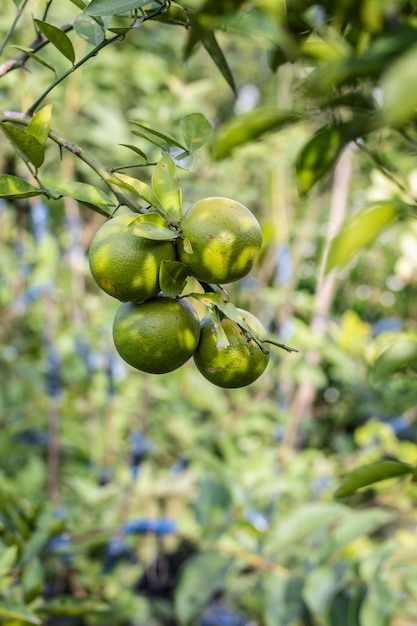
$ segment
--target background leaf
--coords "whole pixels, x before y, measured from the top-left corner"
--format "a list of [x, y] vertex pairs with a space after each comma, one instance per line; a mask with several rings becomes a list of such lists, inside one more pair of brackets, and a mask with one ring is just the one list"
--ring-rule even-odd
[[347, 474], [342, 483], [335, 493], [335, 497], [342, 498], [361, 488], [390, 478], [402, 476], [412, 473], [413, 469], [410, 465], [397, 461], [385, 460], [381, 460], [358, 468]]
[[67, 34], [60, 29], [48, 23], [35, 18], [34, 21], [41, 32], [50, 42], [55, 48], [73, 64], [75, 61], [75, 52], [71, 41]]

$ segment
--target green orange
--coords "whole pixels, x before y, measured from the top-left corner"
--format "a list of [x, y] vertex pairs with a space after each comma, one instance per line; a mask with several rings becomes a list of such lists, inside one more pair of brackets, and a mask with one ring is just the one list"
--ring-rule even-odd
[[198, 344], [200, 333], [199, 318], [193, 306], [187, 301], [183, 299], [174, 299], [161, 295], [141, 303], [127, 302], [120, 305], [115, 317], [113, 327], [113, 337], [116, 349], [122, 358], [130, 365], [142, 371], [157, 374], [161, 374], [175, 370], [185, 363], [193, 354]]
[[229, 283], [240, 279], [250, 272], [260, 251], [262, 243], [262, 232], [258, 221], [251, 211], [242, 204], [234, 200], [221, 197], [210, 197], [197, 201], [184, 215], [180, 224], [180, 236], [177, 240], [177, 248], [179, 260], [186, 265], [190, 273], [199, 280], [209, 283]]
[[[259, 345], [244, 332], [238, 323], [229, 318], [225, 317], [221, 320], [221, 326], [227, 338], [229, 345], [225, 347], [219, 347], [218, 334], [215, 321], [211, 315], [207, 315], [201, 321], [201, 331], [199, 344], [193, 356], [196, 365], [202, 375], [215, 385], [226, 388], [236, 388], [246, 386], [254, 382], [265, 370], [269, 361], [269, 354], [262, 351]], [[249, 326], [261, 343], [266, 339], [266, 331], [260, 321], [253, 314], [238, 308], [242, 320]]]
[[[91, 243], [89, 251], [89, 263], [93, 277], [100, 288], [110, 295], [122, 301], [144, 301], [156, 295], [160, 291], [159, 280], [159, 271], [162, 260], [175, 260], [175, 244], [171, 241], [157, 241], [134, 235], [129, 226], [134, 219], [139, 218], [138, 214], [130, 213], [112, 218], [103, 224], [96, 233]], [[166, 225], [162, 217], [155, 214], [154, 221], [162, 225]]]

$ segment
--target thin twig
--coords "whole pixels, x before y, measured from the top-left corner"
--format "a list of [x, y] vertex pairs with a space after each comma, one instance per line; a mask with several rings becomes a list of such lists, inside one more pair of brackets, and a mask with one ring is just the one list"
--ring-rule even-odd
[[20, 18], [29, 0], [24, 0], [21, 7], [18, 7], [13, 21], [0, 47], [0, 55], [2, 54], [15, 29]]

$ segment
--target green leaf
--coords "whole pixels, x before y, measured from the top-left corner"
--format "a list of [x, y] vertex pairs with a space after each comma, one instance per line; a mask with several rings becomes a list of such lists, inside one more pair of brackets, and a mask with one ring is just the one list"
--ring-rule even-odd
[[371, 375], [373, 382], [378, 382], [397, 372], [401, 371], [411, 366], [417, 365], [417, 338], [411, 335], [403, 334], [396, 337], [384, 351], [379, 355], [374, 364], [371, 371]]
[[135, 146], [130, 144], [118, 144], [129, 149], [133, 151], [139, 156], [141, 157], [141, 158], [144, 162], [146, 165], [148, 163], [148, 159], [146, 154], [141, 150]]
[[20, 178], [12, 175], [0, 175], [0, 197], [8, 199], [26, 198], [41, 195], [43, 191]]
[[74, 30], [78, 36], [92, 46], [96, 46], [103, 41], [105, 36], [105, 32], [103, 28], [93, 19], [84, 14], [77, 16], [74, 22]]
[[16, 545], [12, 545], [2, 550], [0, 557], [0, 577], [6, 575], [10, 570], [15, 563], [17, 559], [18, 555], [18, 549]]
[[92, 0], [86, 9], [86, 13], [89, 15], [94, 16], [115, 15], [143, 7], [150, 4], [151, 0]]
[[380, 460], [358, 468], [352, 471], [345, 476], [340, 486], [335, 493], [335, 498], [342, 498], [349, 495], [360, 488], [391, 478], [402, 476], [413, 473], [413, 466], [398, 461], [388, 460]]
[[188, 150], [182, 145], [171, 135], [148, 125], [139, 122], [131, 121], [131, 123], [140, 128], [140, 130], [132, 129], [132, 133], [145, 139], [156, 145], [166, 152], [169, 152], [170, 148], [175, 147], [179, 148], [185, 152]]
[[53, 66], [48, 63], [43, 59], [37, 55], [32, 52], [31, 48], [15, 45], [11, 47], [18, 49], [19, 50], [29, 57], [33, 59], [37, 62], [51, 70], [55, 75], [57, 78], [57, 73]]
[[42, 144], [40, 145], [45, 145], [47, 139], [49, 135], [51, 121], [52, 109], [52, 105], [48, 104], [36, 113], [34, 115], [29, 123], [27, 127], [27, 131], [35, 137]]
[[297, 179], [301, 193], [307, 194], [318, 181], [333, 168], [343, 149], [351, 139], [350, 134], [346, 132], [346, 126], [341, 124], [333, 126], [326, 126], [317, 131], [308, 141], [304, 146], [297, 157], [296, 166], [296, 173]]
[[268, 353], [269, 351], [263, 344], [264, 339], [259, 337], [254, 333], [252, 328], [248, 325], [242, 317], [242, 315], [238, 309], [230, 302], [225, 300], [225, 293], [214, 293], [210, 292], [205, 294], [197, 293], [187, 294], [205, 304], [206, 306], [211, 307], [215, 306], [225, 315], [239, 325], [260, 348], [263, 352]]
[[219, 313], [219, 310], [216, 306], [215, 308], [211, 308], [209, 314], [213, 322], [215, 330], [216, 338], [216, 347], [219, 349], [223, 349], [229, 347], [230, 343], [224, 330], [222, 324], [221, 326], [221, 321]]
[[140, 180], [121, 173], [117, 173], [111, 178], [106, 181], [108, 183], [119, 186], [129, 191], [144, 200], [148, 204], [156, 208], [161, 212], [162, 208], [157, 196], [149, 185]]
[[181, 217], [182, 206], [181, 197], [181, 191], [178, 187], [176, 177], [176, 166], [169, 154], [165, 153], [156, 166], [152, 178], [152, 188], [160, 203], [164, 209], [174, 221], [179, 221]]
[[178, 261], [165, 260], [161, 263], [159, 277], [160, 289], [169, 297], [175, 297], [181, 294], [185, 287], [188, 275], [188, 270], [184, 264]]
[[200, 113], [193, 113], [183, 117], [180, 124], [183, 137], [189, 152], [193, 153], [210, 139], [213, 133], [213, 128], [204, 115]]
[[136, 236], [159, 241], [169, 241], [174, 240], [177, 236], [176, 232], [166, 226], [160, 225], [161, 217], [157, 214], [145, 214], [137, 217], [129, 224], [129, 230]]
[[35, 168], [39, 168], [42, 164], [44, 160], [44, 146], [39, 141], [39, 140], [26, 130], [22, 128], [15, 126], [5, 122], [0, 122], [0, 126], [5, 134], [17, 150], [21, 153], [24, 158], [35, 166]]
[[227, 574], [232, 564], [232, 559], [223, 555], [218, 552], [213, 551], [208, 553], [199, 554], [187, 560], [176, 588], [175, 601], [175, 613], [177, 618], [182, 626], [191, 626], [216, 591], [223, 589]]
[[51, 193], [55, 195], [71, 197], [88, 206], [98, 207], [103, 210], [105, 215], [111, 215], [111, 211], [110, 208], [115, 206], [114, 201], [104, 192], [100, 189], [90, 184], [71, 181], [73, 182], [63, 182], [54, 185], [53, 189], [51, 189]]
[[75, 61], [75, 52], [71, 41], [67, 34], [60, 29], [48, 23], [35, 18], [34, 21], [41, 32], [59, 52], [69, 60], [73, 65]]
[[261, 606], [263, 622], [267, 626], [294, 626], [301, 623], [306, 610], [302, 595], [304, 583], [304, 578], [296, 576], [288, 578], [272, 573], [267, 573], [262, 578], [262, 591]]
[[402, 218], [407, 212], [409, 206], [398, 200], [379, 201], [371, 203], [355, 214], [347, 218], [342, 226], [340, 231], [332, 241], [329, 250], [325, 268], [326, 273], [336, 267], [343, 267], [349, 262], [359, 250], [363, 249], [373, 243], [383, 231]]
[[322, 562], [330, 558], [337, 552], [356, 539], [361, 536], [366, 536], [373, 532], [390, 521], [393, 516], [391, 512], [384, 509], [375, 507], [370, 510], [358, 511], [347, 511], [346, 514], [332, 530], [328, 535], [318, 553], [318, 561]]
[[40, 625], [42, 621], [24, 605], [17, 605], [4, 601], [0, 601], [0, 617], [6, 618], [9, 620], [18, 620], [19, 623], [28, 624]]
[[417, 81], [409, 79], [414, 74], [417, 61], [417, 46], [414, 46], [396, 60], [389, 64], [387, 70], [383, 75], [381, 81], [381, 86], [383, 97], [383, 119], [385, 123], [397, 127], [401, 127], [411, 118], [415, 118], [417, 114]]
[[22, 574], [22, 580], [21, 580], [24, 596], [25, 603], [30, 603], [31, 601], [42, 593], [44, 586], [44, 570], [38, 558], [33, 558], [24, 568]]
[[259, 139], [267, 133], [277, 131], [299, 119], [295, 113], [286, 113], [279, 111], [273, 107], [258, 107], [251, 111], [233, 118], [224, 124], [216, 131], [213, 144], [213, 155], [215, 159], [219, 160], [229, 156], [232, 151], [238, 147], [255, 141]]
[[213, 32], [205, 31], [202, 37], [201, 42], [203, 46], [206, 50], [220, 71], [227, 84], [229, 85], [235, 95], [237, 94], [234, 78], [226, 59], [219, 45]]

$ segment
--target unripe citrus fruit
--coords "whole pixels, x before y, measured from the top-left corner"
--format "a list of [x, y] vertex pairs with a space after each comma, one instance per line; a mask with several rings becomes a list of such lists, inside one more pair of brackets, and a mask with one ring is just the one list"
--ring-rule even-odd
[[[239, 202], [221, 197], [209, 197], [196, 202], [184, 215], [180, 223], [181, 236], [177, 240], [177, 247], [179, 260], [186, 265], [193, 276], [202, 281], [216, 284], [233, 282], [245, 276], [251, 269], [260, 251], [262, 242], [262, 232], [258, 221], [251, 211]], [[191, 243], [192, 251], [187, 251], [187, 241], [183, 240], [187, 240]]]
[[[159, 271], [162, 260], [175, 260], [175, 244], [170, 241], [157, 241], [134, 235], [129, 225], [135, 219], [139, 217], [137, 213], [129, 213], [112, 218], [104, 223], [96, 233], [91, 243], [89, 251], [89, 262], [92, 275], [96, 282], [106, 293], [122, 301], [144, 301], [156, 295], [159, 291]], [[159, 216], [155, 214], [155, 223], [165, 224], [164, 220]]]
[[194, 352], [198, 344], [200, 332], [200, 327], [197, 313], [191, 304], [183, 299], [173, 299], [161, 295], [140, 304], [132, 302], [122, 303], [115, 316], [113, 327], [113, 337], [116, 349], [122, 358], [132, 366], [142, 371], [157, 374], [169, 372], [178, 368], [188, 360]]
[[[256, 342], [252, 340], [248, 336], [236, 322], [226, 317], [222, 318], [221, 325], [229, 342], [228, 347], [217, 347], [217, 339], [216, 326], [211, 316], [207, 315], [201, 321], [201, 332], [198, 347], [193, 357], [197, 367], [204, 377], [217, 386], [228, 388], [237, 388], [251, 384], [263, 373], [269, 362], [269, 353], [265, 354]], [[260, 341], [264, 341], [266, 337], [266, 332], [260, 321], [253, 314], [238, 308], [242, 320], [251, 328]]]

